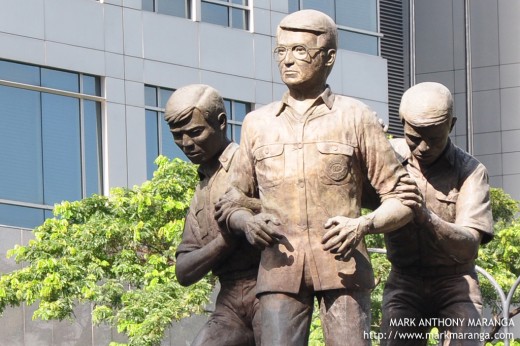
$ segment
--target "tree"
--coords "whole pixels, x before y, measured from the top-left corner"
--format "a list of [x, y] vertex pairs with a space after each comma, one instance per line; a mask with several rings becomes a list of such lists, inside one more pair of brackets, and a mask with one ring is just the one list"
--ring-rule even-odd
[[93, 322], [98, 323], [107, 323], [117, 327], [118, 331], [127, 335], [130, 345], [154, 345], [159, 344], [171, 322], [202, 311], [213, 287], [213, 281], [210, 276], [188, 288], [181, 287], [175, 277], [175, 250], [181, 239], [184, 218], [198, 178], [195, 166], [177, 159], [170, 161], [164, 157], [159, 157], [156, 162], [159, 166], [152, 180], [131, 189], [117, 188], [111, 189], [109, 197], [96, 195], [77, 202], [63, 202], [54, 208], [55, 217], [47, 220], [34, 230], [35, 239], [31, 240], [27, 246], [17, 246], [8, 253], [17, 260], [28, 264], [21, 269], [2, 275], [0, 279], [0, 312], [8, 306], [17, 306], [22, 303], [38, 304], [33, 316], [44, 320], [72, 318], [73, 308], [78, 303], [93, 302]]
[[[493, 212], [494, 223], [494, 231], [495, 235], [493, 240], [479, 249], [479, 256], [477, 260], [477, 264], [489, 273], [505, 291], [506, 295], [516, 280], [520, 275], [520, 219], [516, 216], [520, 209], [517, 201], [513, 199], [501, 189], [492, 188], [490, 192]], [[495, 319], [499, 321], [502, 314], [502, 308], [496, 292], [490, 282], [485, 278], [481, 283], [483, 299], [486, 306], [490, 307]], [[493, 341], [493, 335], [499, 331], [501, 326], [498, 323], [490, 332], [490, 338], [488, 341]], [[518, 304], [520, 300], [520, 290], [516, 290], [512, 300]], [[520, 313], [520, 308], [517, 307], [508, 313], [510, 318]]]

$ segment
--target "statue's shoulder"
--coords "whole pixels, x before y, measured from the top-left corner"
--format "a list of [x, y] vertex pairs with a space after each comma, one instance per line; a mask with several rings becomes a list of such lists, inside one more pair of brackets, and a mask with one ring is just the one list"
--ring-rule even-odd
[[407, 141], [403, 138], [391, 138], [389, 141], [396, 155], [396, 156], [400, 162], [404, 162], [407, 158], [409, 158], [411, 153], [409, 147], [406, 142]]
[[354, 115], [360, 118], [358, 120], [372, 120], [377, 118], [377, 114], [365, 103], [355, 98], [347, 96], [335, 94], [334, 103], [335, 107], [341, 109], [350, 116]]
[[279, 113], [283, 105], [281, 101], [276, 101], [269, 104], [261, 106], [252, 111], [247, 114], [244, 120], [244, 124], [247, 126], [245, 123], [250, 123], [252, 122], [256, 124], [259, 122], [265, 122], [274, 117]]

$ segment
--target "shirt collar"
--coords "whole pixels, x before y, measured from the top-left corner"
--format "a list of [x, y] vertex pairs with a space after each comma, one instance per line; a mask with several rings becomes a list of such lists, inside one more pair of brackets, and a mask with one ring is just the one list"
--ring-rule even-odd
[[[220, 163], [220, 166], [227, 172], [229, 169], [234, 155], [237, 150], [238, 150], [239, 146], [237, 143], [231, 142], [225, 149], [221, 154], [218, 159]], [[202, 169], [200, 165], [199, 164], [198, 171], [198, 172], [200, 180], [202, 180], [207, 176], [203, 169]]]
[[[324, 91], [316, 98], [316, 100], [315, 104], [321, 102], [327, 106], [330, 110], [333, 106], [334, 102], [334, 95], [331, 90], [328, 84], [326, 87]], [[283, 111], [288, 105], [289, 94], [288, 90], [283, 96], [281, 102], [277, 102], [279, 103], [275, 106], [276, 108], [276, 116], [280, 115]]]
[[239, 146], [237, 143], [231, 142], [226, 148], [222, 154], [220, 155], [219, 160], [224, 170], [228, 171], [232, 161], [234, 155], [237, 150], [238, 150]]

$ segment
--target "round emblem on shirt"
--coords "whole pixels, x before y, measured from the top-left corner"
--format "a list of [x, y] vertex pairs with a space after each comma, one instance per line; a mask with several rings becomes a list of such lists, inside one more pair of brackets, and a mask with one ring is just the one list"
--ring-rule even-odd
[[334, 158], [329, 161], [327, 165], [326, 172], [327, 176], [333, 180], [337, 181], [341, 181], [342, 180], [347, 176], [348, 172], [348, 167], [344, 159], [338, 158]]

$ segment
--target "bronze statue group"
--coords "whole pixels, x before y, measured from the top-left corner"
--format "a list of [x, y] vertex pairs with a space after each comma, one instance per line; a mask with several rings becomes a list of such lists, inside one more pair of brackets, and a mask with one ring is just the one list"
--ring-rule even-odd
[[[429, 82], [417, 84], [404, 92], [399, 112], [404, 126], [404, 139], [388, 140], [374, 112], [360, 101], [334, 93], [326, 83], [336, 58], [338, 29], [332, 19], [319, 11], [303, 10], [287, 15], [278, 25], [274, 55], [282, 80], [288, 89], [282, 99], [252, 111], [243, 121], [240, 146], [226, 137], [227, 118], [222, 97], [211, 86], [196, 84], [178, 89], [167, 102], [165, 115], [175, 142], [191, 161], [199, 165], [200, 180], [186, 219], [182, 242], [177, 249], [176, 273], [180, 284], [190, 285], [211, 271], [219, 278], [221, 286], [214, 311], [192, 345], [246, 345], [283, 346], [307, 344], [315, 297], [318, 302], [326, 345], [370, 345], [370, 291], [374, 285], [373, 271], [364, 241], [365, 234], [384, 233], [388, 259], [392, 265], [383, 296], [382, 345], [427, 345], [426, 335], [433, 325], [438, 327], [445, 345], [478, 345], [480, 341], [458, 336], [481, 332], [474, 322], [482, 317], [482, 301], [474, 263], [479, 245], [489, 241], [493, 236], [487, 171], [481, 163], [451, 142], [449, 135], [455, 124], [452, 95], [444, 85]], [[361, 216], [361, 207], [370, 207], [374, 212]]]

